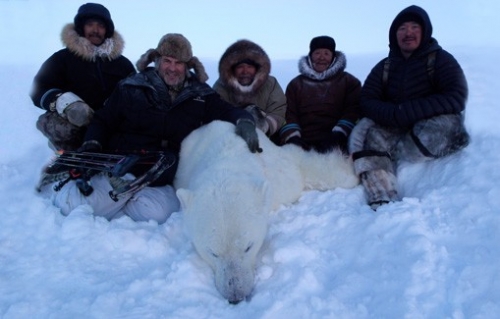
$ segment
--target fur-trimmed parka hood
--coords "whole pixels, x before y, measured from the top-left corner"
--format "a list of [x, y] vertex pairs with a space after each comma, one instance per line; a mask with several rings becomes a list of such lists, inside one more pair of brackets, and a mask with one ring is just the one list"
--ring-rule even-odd
[[344, 71], [346, 67], [346, 56], [340, 51], [335, 51], [335, 56], [333, 61], [329, 68], [324, 71], [320, 73], [314, 70], [309, 56], [303, 56], [300, 60], [299, 58], [298, 67], [300, 74], [310, 79], [320, 81], [325, 80], [331, 78], [340, 73]]
[[[267, 80], [269, 76], [271, 68], [270, 59], [264, 50], [257, 44], [251, 41], [243, 39], [244, 40], [239, 40], [226, 49], [219, 62], [219, 79], [225, 87], [236, 94], [256, 92]], [[239, 84], [233, 73], [234, 66], [244, 60], [249, 60], [253, 62], [258, 66], [254, 81], [248, 86], [243, 86]]]
[[105, 41], [99, 46], [95, 46], [87, 39], [76, 32], [74, 23], [68, 23], [63, 29], [61, 33], [61, 41], [66, 48], [78, 56], [87, 61], [94, 61], [99, 57], [103, 59], [113, 60], [121, 56], [124, 48], [125, 43], [120, 33], [115, 30], [113, 36], [105, 39]]

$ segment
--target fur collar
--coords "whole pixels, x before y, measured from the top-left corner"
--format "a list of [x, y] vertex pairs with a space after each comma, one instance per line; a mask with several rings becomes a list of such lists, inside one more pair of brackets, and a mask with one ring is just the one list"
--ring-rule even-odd
[[299, 72], [304, 76], [310, 79], [320, 81], [329, 79], [340, 73], [344, 71], [346, 67], [346, 58], [344, 54], [340, 51], [335, 51], [335, 57], [332, 63], [329, 68], [324, 71], [320, 73], [316, 72], [312, 67], [312, 64], [309, 56], [304, 56], [300, 59], [298, 64]]
[[98, 58], [113, 60], [121, 56], [124, 48], [124, 41], [121, 35], [116, 30], [111, 38], [107, 38], [102, 45], [98, 46], [93, 45], [91, 42], [84, 37], [79, 36], [75, 29], [74, 23], [68, 23], [63, 29], [61, 33], [61, 40], [68, 50], [87, 61], [94, 61]]

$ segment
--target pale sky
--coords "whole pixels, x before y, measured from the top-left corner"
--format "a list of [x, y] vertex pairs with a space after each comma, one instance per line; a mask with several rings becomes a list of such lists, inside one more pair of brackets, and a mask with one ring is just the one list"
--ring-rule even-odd
[[[461, 46], [500, 46], [500, 38], [497, 33], [500, 28], [500, 0], [423, 0], [419, 1], [371, 0], [349, 1], [319, 0], [265, 0], [241, 1], [237, 0], [187, 1], [152, 0], [135, 1], [119, 0], [103, 0], [99, 2], [109, 8], [116, 28], [124, 37], [126, 44], [124, 55], [134, 62], [148, 49], [156, 46], [161, 36], [167, 33], [182, 33], [191, 41], [194, 54], [202, 60], [208, 58], [218, 60], [228, 46], [238, 40], [244, 38], [254, 41], [263, 47], [272, 60], [281, 59], [297, 59], [306, 54], [311, 38], [320, 35], [330, 35], [336, 40], [337, 49], [347, 54], [379, 52], [386, 53], [388, 49], [388, 29], [397, 12], [412, 4], [420, 5], [429, 13], [434, 29], [434, 36], [446, 50]], [[64, 0], [0, 0], [0, 62], [5, 63], [30, 63], [40, 64], [54, 52], [62, 48], [60, 34], [64, 25], [72, 21], [80, 5], [86, 1]]]

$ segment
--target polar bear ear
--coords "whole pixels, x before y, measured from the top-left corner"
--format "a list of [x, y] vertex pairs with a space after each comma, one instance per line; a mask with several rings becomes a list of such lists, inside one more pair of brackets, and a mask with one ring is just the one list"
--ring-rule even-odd
[[191, 200], [192, 196], [192, 192], [191, 192], [187, 189], [185, 189], [181, 188], [176, 191], [176, 194], [181, 204], [181, 207], [182, 211], [186, 211], [186, 209], [188, 205]]

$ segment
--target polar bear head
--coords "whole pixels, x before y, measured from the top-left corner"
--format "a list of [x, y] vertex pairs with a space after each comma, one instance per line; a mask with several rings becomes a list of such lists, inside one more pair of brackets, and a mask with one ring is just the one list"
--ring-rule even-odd
[[204, 185], [202, 190], [195, 191], [184, 189], [177, 189], [177, 195], [181, 202], [186, 228], [198, 253], [214, 270], [216, 287], [223, 297], [232, 303], [238, 303], [250, 295], [253, 289], [254, 283], [255, 260], [267, 233], [268, 219], [271, 203], [267, 182], [250, 180], [243, 178], [239, 179], [234, 177], [230, 179], [212, 178], [218, 182], [211, 185]]

